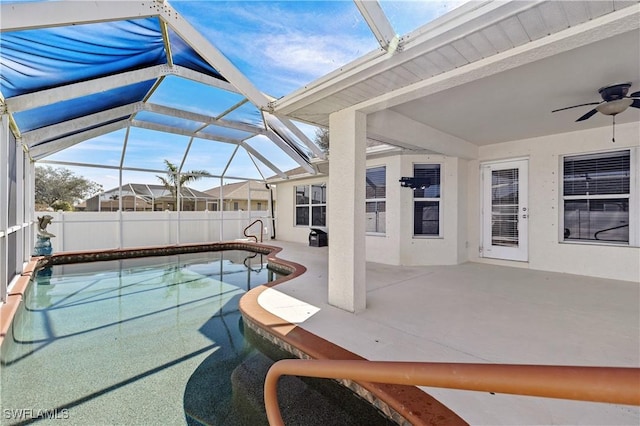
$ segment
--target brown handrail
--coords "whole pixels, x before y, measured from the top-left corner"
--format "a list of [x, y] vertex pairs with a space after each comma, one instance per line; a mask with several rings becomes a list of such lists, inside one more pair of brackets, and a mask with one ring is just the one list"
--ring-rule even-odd
[[335, 379], [344, 379], [380, 383], [423, 386], [522, 395], [633, 405], [640, 405], [640, 368], [525, 365], [445, 363], [370, 361], [354, 360], [311, 360], [290, 359], [279, 361], [273, 364], [267, 374], [264, 387], [266, 412], [270, 426], [284, 426], [277, 398], [277, 386], [280, 376], [289, 375]]
[[250, 227], [259, 222], [260, 224], [260, 242], [263, 242], [263, 235], [262, 231], [264, 227], [263, 222], [261, 219], [256, 219], [250, 224], [246, 227], [244, 228], [243, 232], [244, 236], [250, 238], [254, 238], [256, 243], [258, 242], [258, 238], [254, 235], [249, 235], [248, 236], [247, 231]]

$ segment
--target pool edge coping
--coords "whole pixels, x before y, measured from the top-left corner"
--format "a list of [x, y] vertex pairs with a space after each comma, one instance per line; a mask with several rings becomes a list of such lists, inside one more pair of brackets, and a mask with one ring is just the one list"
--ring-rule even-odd
[[28, 287], [34, 272], [46, 261], [44, 256], [33, 256], [24, 266], [22, 272], [14, 283], [9, 289], [6, 302], [0, 305], [0, 348], [12, 325], [14, 317], [17, 313], [20, 306], [23, 301], [25, 292]]

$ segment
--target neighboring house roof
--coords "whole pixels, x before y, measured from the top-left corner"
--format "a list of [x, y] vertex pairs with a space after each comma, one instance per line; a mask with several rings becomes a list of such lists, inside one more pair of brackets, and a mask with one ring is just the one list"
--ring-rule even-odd
[[222, 188], [223, 199], [239, 199], [246, 200], [250, 198], [253, 200], [269, 200], [269, 192], [264, 183], [255, 181], [245, 181], [225, 185], [221, 187], [216, 187], [205, 191], [208, 196], [216, 199], [220, 199], [220, 189]]
[[[552, 110], [574, 105], [601, 101], [597, 89], [610, 84], [633, 82], [630, 93], [640, 90], [640, 4], [634, 2], [548, 1], [470, 2], [401, 38], [398, 49], [390, 52], [379, 49], [300, 89], [275, 101], [273, 105], [276, 113], [324, 126], [328, 126], [330, 113], [354, 108], [367, 114], [367, 136], [394, 145], [432, 149], [436, 145], [440, 153], [477, 159], [477, 146], [611, 125], [611, 117], [600, 114], [580, 123], [574, 121], [591, 108], [573, 109], [552, 114]], [[638, 109], [630, 108], [616, 117], [616, 123], [639, 121]]]
[[[130, 183], [122, 185], [122, 192], [119, 187], [108, 190], [99, 196], [103, 199], [107, 199], [112, 196], [116, 196], [122, 193], [122, 196], [129, 196], [134, 195], [149, 200], [155, 199], [156, 200], [164, 198], [172, 198], [169, 190], [162, 185], [156, 184], [145, 184]], [[185, 199], [213, 199], [210, 195], [204, 192], [186, 187], [181, 187], [181, 196]]]

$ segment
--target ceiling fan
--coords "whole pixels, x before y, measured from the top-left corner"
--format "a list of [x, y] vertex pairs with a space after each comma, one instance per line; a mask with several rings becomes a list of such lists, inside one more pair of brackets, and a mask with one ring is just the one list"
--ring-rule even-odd
[[554, 110], [551, 113], [565, 110], [584, 106], [597, 105], [597, 106], [577, 119], [576, 122], [583, 121], [590, 118], [598, 112], [607, 115], [613, 116], [614, 132], [613, 142], [615, 142], [615, 116], [630, 107], [640, 108], [640, 91], [635, 92], [627, 96], [627, 94], [632, 84], [629, 82], [602, 87], [598, 91], [603, 101], [581, 104]]

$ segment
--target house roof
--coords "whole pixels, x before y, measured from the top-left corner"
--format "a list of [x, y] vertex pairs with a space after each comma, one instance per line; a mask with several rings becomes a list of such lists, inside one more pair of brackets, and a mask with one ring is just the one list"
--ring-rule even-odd
[[303, 179], [308, 178], [314, 176], [328, 176], [329, 172], [329, 165], [328, 161], [324, 160], [323, 161], [319, 161], [312, 163], [316, 171], [314, 174], [310, 174], [304, 169], [300, 167], [288, 170], [285, 172], [286, 178], [284, 179], [278, 176], [271, 176], [267, 181], [271, 183], [276, 183], [285, 180], [290, 180]]
[[245, 181], [225, 185], [221, 187], [217, 187], [204, 191], [209, 196], [217, 199], [221, 197], [220, 193], [222, 188], [222, 197], [225, 199], [240, 199], [245, 200], [250, 198], [253, 200], [269, 200], [269, 191], [262, 182], [250, 181]]
[[[401, 38], [397, 50], [388, 51], [382, 48], [274, 102], [275, 112], [320, 125], [328, 125], [330, 113], [349, 108], [355, 108], [367, 113], [368, 137], [398, 146], [433, 148], [428, 142], [429, 135], [436, 135], [448, 143], [439, 152], [470, 157], [476, 156], [475, 146], [610, 125], [612, 118], [599, 114], [578, 124], [574, 121], [589, 109], [572, 109], [552, 114], [552, 110], [573, 105], [601, 101], [598, 88], [611, 84], [629, 82], [633, 84], [631, 93], [640, 89], [640, 6], [637, 2], [551, 1], [471, 2]], [[636, 122], [640, 120], [640, 110], [630, 108], [615, 118], [618, 123]], [[421, 136], [412, 140], [411, 133]]]
[[[165, 197], [172, 197], [170, 191], [163, 185], [128, 183], [119, 187], [103, 192], [100, 196], [101, 199], [108, 199], [113, 196], [121, 194], [124, 196], [135, 196], [149, 200], [154, 199], [159, 199]], [[187, 187], [182, 187], [180, 192], [183, 199], [213, 199], [213, 197], [206, 193]]]

